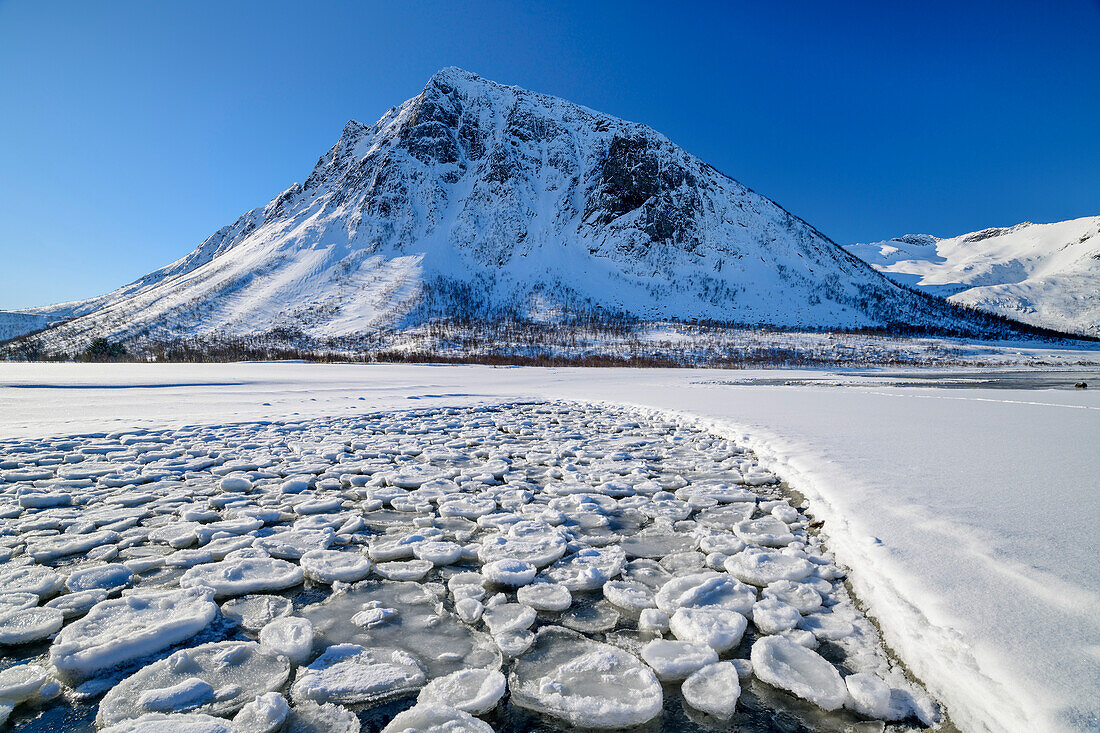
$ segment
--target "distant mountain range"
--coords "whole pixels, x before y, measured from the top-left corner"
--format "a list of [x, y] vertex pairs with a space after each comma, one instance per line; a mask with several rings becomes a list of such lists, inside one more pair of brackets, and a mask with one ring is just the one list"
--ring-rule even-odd
[[1100, 336], [1100, 215], [1050, 224], [1022, 223], [1012, 227], [988, 229], [946, 239], [927, 235], [908, 235], [881, 242], [851, 245], [845, 248], [897, 282], [960, 303], [1000, 314], [1030, 324], [1072, 333]]
[[93, 339], [164, 341], [197, 335], [296, 334], [308, 339], [329, 339], [440, 322], [513, 320], [544, 323], [573, 318], [644, 320], [689, 319], [812, 330], [904, 327], [977, 336], [1012, 335], [1017, 327], [897, 285], [802, 220], [690, 154], [653, 130], [550, 96], [499, 84], [454, 67], [434, 73], [420, 94], [388, 112], [372, 125], [348, 122], [338, 142], [321, 157], [307, 179], [213, 234], [186, 257], [99, 298], [0, 315], [0, 335], [50, 326], [34, 339], [51, 350], [78, 350]]

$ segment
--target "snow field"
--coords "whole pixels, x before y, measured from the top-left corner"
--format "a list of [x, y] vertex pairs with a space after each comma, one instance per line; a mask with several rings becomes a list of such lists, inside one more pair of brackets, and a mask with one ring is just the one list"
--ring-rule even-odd
[[[614, 728], [642, 725], [663, 716], [668, 696], [681, 696], [707, 728], [738, 717], [741, 696], [753, 696], [753, 706], [774, 705], [810, 727], [853, 724], [863, 719], [930, 725], [941, 718], [935, 703], [887, 656], [873, 627], [858, 611], [808, 517], [789, 502], [784, 488], [736, 443], [713, 436], [690, 422], [562, 403], [378, 413], [353, 418], [150, 430], [0, 443], [0, 538], [10, 555], [0, 570], [0, 639], [14, 650], [22, 645], [49, 643], [41, 659], [0, 671], [0, 703], [7, 715], [51, 706], [60, 694], [84, 704], [103, 692], [95, 722], [109, 730], [359, 730], [355, 712], [416, 695], [417, 704], [394, 718], [386, 730], [439, 726], [450, 730], [488, 730], [503, 705], [542, 717], [545, 724]], [[762, 704], [754, 686], [775, 688]], [[30, 493], [64, 500], [19, 501]], [[790, 694], [821, 709], [809, 714]]]

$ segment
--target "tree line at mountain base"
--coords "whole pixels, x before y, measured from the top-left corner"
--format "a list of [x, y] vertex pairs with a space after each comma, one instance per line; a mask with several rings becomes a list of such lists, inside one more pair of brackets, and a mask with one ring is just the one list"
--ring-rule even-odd
[[[209, 334], [163, 339], [146, 330], [116, 340], [99, 337], [70, 349], [51, 349], [41, 333], [0, 344], [0, 358], [29, 361], [132, 362], [180, 362], [184, 363], [297, 360], [314, 362], [467, 363], [496, 365], [630, 367], [743, 367], [979, 365], [973, 357], [966, 357], [960, 347], [980, 340], [903, 325], [874, 329], [822, 330], [745, 326], [705, 321], [647, 322], [589, 317], [560, 322], [537, 322], [516, 317], [495, 320], [437, 319], [419, 325], [334, 337], [313, 337], [294, 327], [279, 327], [263, 333], [245, 335]], [[1016, 332], [1014, 340], [1039, 343], [1069, 342], [1072, 337], [1036, 328], [1026, 336]]]

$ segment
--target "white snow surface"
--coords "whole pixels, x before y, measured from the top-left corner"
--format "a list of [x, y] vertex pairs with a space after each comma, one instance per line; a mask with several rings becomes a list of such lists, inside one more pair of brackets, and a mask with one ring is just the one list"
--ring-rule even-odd
[[[676, 370], [495, 369], [482, 367], [336, 366], [281, 364], [110, 366], [0, 364], [0, 436], [25, 438], [139, 427], [161, 427], [354, 414], [381, 409], [480, 404], [521, 399], [565, 399], [621, 403], [689, 416], [752, 449], [760, 460], [807, 497], [810, 513], [824, 520], [827, 543], [892, 648], [945, 705], [954, 723], [966, 732], [1018, 729], [1041, 731], [1091, 730], [1100, 718], [1100, 677], [1094, 651], [1100, 644], [1100, 605], [1096, 441], [1100, 431], [1100, 399], [1096, 391], [895, 387], [883, 376], [814, 372], [733, 372]], [[799, 379], [799, 386], [757, 386], [745, 381], [754, 377]]]
[[881, 242], [847, 245], [846, 249], [899, 283], [960, 303], [991, 311], [1023, 322], [1067, 332], [1100, 336], [1100, 215], [1047, 224], [1022, 223], [1011, 227], [988, 229], [945, 239], [929, 235], [908, 235]]
[[545, 323], [567, 312], [596, 308], [652, 319], [675, 317], [819, 328], [877, 326], [899, 321], [928, 324], [961, 316], [899, 288], [796, 216], [704, 163], [647, 126], [618, 119], [554, 97], [492, 82], [451, 66], [434, 74], [419, 95], [390, 110], [372, 126], [351, 121], [306, 179], [211, 235], [187, 256], [113, 292], [94, 299], [26, 311], [69, 320], [42, 337], [51, 348], [78, 349], [95, 337], [160, 339], [201, 334], [251, 334], [286, 328], [319, 338], [413, 325], [442, 314], [491, 318], [508, 312]]

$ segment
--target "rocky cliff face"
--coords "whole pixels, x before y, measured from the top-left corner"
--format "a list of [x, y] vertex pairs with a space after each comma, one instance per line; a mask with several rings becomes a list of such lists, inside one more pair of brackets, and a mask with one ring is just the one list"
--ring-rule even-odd
[[365, 333], [443, 319], [543, 319], [578, 313], [620, 314], [639, 319], [691, 319], [810, 328], [878, 327], [896, 323], [974, 327], [965, 313], [898, 287], [797, 217], [714, 169], [646, 126], [617, 119], [553, 97], [495, 83], [451, 67], [434, 74], [421, 93], [369, 125], [349, 121], [336, 144], [320, 158], [308, 178], [211, 236], [187, 257], [101, 298], [66, 306], [70, 320], [43, 335], [53, 348], [74, 348], [94, 337], [167, 339], [196, 334], [246, 334], [289, 328], [317, 338]]

